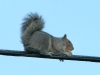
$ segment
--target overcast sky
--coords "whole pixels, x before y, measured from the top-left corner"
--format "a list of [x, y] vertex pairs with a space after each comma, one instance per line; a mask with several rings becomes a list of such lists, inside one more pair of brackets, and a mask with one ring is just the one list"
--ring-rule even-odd
[[[0, 0], [0, 49], [17, 50], [23, 50], [24, 49], [22, 44], [21, 43], [20, 34], [21, 36], [20, 30], [23, 19], [27, 14], [31, 12], [35, 13], [36, 12], [44, 18], [45, 22], [45, 26], [43, 30], [44, 31], [56, 37], [61, 37], [65, 34], [67, 34], [68, 39], [70, 39], [73, 44], [74, 48], [73, 54], [76, 55], [96, 56], [100, 56], [100, 0]], [[58, 61], [60, 60], [52, 59], [32, 58], [30, 57], [22, 57], [4, 56], [0, 55], [0, 75], [100, 75], [100, 63], [86, 62], [78, 61], [74, 61], [66, 60], [63, 62]]]

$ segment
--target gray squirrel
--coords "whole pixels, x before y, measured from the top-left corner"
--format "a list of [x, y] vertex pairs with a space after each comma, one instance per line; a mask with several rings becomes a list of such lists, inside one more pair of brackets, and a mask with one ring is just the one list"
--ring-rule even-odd
[[[51, 56], [59, 54], [63, 54], [67, 56], [71, 56], [72, 55], [71, 51], [74, 49], [73, 45], [70, 40], [67, 39], [67, 35], [66, 34], [61, 38], [55, 37], [41, 30], [44, 28], [44, 19], [43, 21], [42, 16], [40, 16], [36, 13], [31, 13], [27, 15], [28, 16], [24, 18], [24, 22], [22, 24], [21, 30], [22, 34], [21, 32], [21, 37], [22, 43], [24, 47], [26, 52], [28, 52], [30, 50], [34, 52], [34, 49], [36, 49], [39, 53], [43, 55], [47, 55]], [[34, 48], [32, 49], [27, 49], [29, 48]]]

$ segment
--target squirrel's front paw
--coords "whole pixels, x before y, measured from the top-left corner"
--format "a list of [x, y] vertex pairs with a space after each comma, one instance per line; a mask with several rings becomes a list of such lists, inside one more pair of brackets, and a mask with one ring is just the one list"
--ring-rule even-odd
[[45, 55], [52, 56], [53, 54], [53, 52], [49, 52]]
[[73, 56], [72, 55], [72, 53], [67, 52], [63, 53], [69, 57]]

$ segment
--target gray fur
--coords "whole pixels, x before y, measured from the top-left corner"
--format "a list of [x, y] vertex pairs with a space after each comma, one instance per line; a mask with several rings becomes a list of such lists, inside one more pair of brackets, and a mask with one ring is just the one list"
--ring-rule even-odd
[[38, 31], [34, 32], [34, 33], [31, 37], [30, 41], [28, 42], [30, 43], [29, 47], [31, 47], [32, 49], [32, 47], [38, 50], [40, 50], [41, 55], [42, 54], [45, 54], [45, 56], [48, 50], [49, 52], [49, 47], [51, 40], [51, 36], [48, 34], [42, 31]]
[[39, 16], [36, 12], [35, 14], [31, 13], [32, 14], [27, 14], [29, 15], [25, 18], [24, 19], [24, 23], [23, 21], [21, 30], [22, 34], [21, 39], [22, 39], [22, 43], [25, 45], [29, 44], [29, 39], [30, 41], [31, 36], [35, 31], [39, 31], [42, 30], [43, 26], [44, 28], [44, 22], [41, 16], [39, 18]]
[[28, 48], [32, 48], [38, 50], [41, 54], [46, 55], [50, 55], [55, 54], [53, 55], [57, 54], [62, 53], [70, 56], [72, 54], [68, 54], [68, 53], [64, 51], [68, 50], [72, 50], [74, 49], [72, 43], [66, 38], [66, 34], [64, 37], [60, 38], [55, 37], [50, 35], [50, 34], [47, 33], [42, 31], [42, 30], [44, 26], [44, 19], [43, 21], [42, 17], [35, 13], [36, 14], [30, 13], [32, 14], [28, 14], [28, 15], [25, 19], [24, 17], [24, 22], [22, 24], [21, 33], [22, 31], [21, 38], [22, 42], [26, 51], [28, 51], [27, 47]]

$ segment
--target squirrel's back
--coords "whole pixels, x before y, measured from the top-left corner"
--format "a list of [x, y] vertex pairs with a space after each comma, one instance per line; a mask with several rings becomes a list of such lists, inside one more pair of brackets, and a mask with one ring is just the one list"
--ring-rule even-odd
[[36, 31], [41, 31], [44, 26], [44, 22], [41, 16], [39, 16], [36, 12], [35, 14], [31, 13], [29, 14], [28, 15], [28, 16], [24, 18], [24, 22], [22, 23], [21, 34], [21, 38], [22, 42], [24, 45], [24, 46], [29, 44], [30, 39], [32, 34]]

